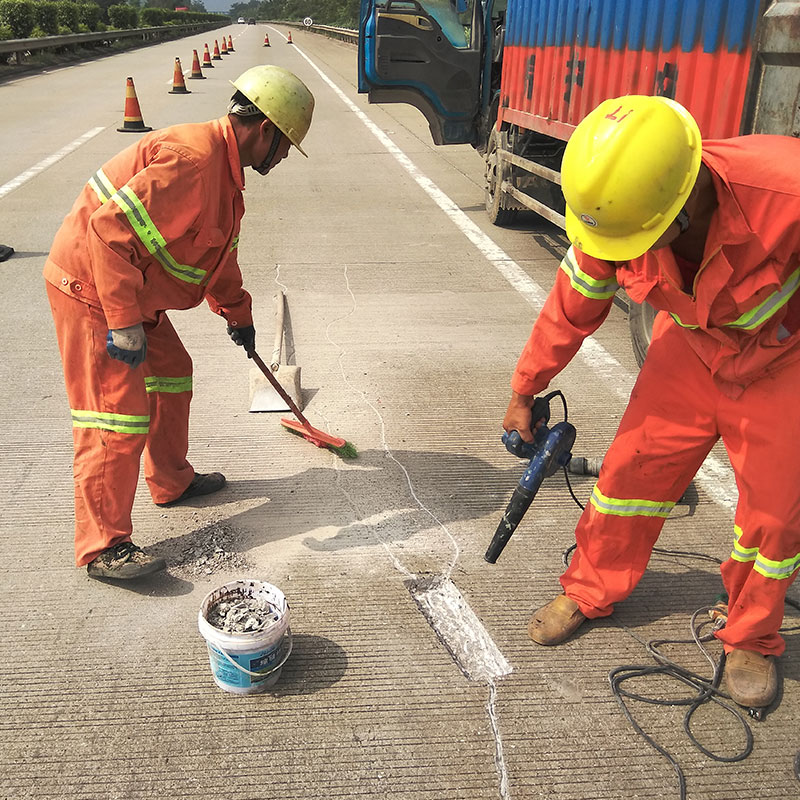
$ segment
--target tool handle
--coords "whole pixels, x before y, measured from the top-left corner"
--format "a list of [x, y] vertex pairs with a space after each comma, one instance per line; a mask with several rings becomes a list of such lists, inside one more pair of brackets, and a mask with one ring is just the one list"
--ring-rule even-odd
[[255, 349], [248, 351], [248, 355], [254, 362], [262, 372], [279, 395], [304, 427], [312, 428], [309, 422], [300, 411], [296, 404], [288, 393], [284, 389], [269, 368], [256, 352]]
[[273, 348], [272, 359], [270, 367], [273, 372], [276, 372], [281, 362], [284, 325], [284, 316], [285, 300], [283, 291], [279, 291], [276, 297], [276, 329]]

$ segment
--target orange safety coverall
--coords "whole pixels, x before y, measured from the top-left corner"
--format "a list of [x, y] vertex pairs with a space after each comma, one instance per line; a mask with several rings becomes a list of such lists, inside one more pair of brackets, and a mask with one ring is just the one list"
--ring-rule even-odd
[[732, 552], [720, 569], [730, 605], [727, 626], [717, 634], [726, 649], [748, 649], [767, 655], [780, 655], [786, 647], [780, 634], [786, 591], [800, 568], [800, 470], [796, 452], [800, 434], [800, 291], [800, 141], [788, 137], [751, 136], [703, 142], [703, 163], [710, 169], [719, 204], [708, 233], [703, 260], [691, 286], [685, 285], [672, 250], [666, 246], [629, 262], [607, 263], [570, 247], [519, 361], [511, 384], [516, 393], [538, 395], [574, 356], [584, 338], [596, 330], [608, 314], [619, 284], [636, 303], [646, 301], [658, 310], [651, 346], [589, 502], [576, 528], [577, 550], [560, 583], [589, 619], [611, 614], [614, 604], [628, 596], [640, 580], [665, 519], [720, 436], [727, 450], [739, 488]]
[[[192, 362], [166, 314], [167, 309], [190, 309], [204, 300], [233, 327], [252, 325], [250, 294], [243, 290], [237, 258], [238, 237], [243, 210], [244, 178], [234, 131], [227, 116], [210, 122], [178, 125], [148, 134], [103, 165], [88, 181], [57, 233], [44, 272], [60, 350], [73, 420], [76, 564], [85, 565], [106, 548], [131, 538], [131, 512], [143, 451], [145, 477], [154, 502], [166, 502], [180, 496], [195, 475], [187, 459], [189, 409], [192, 393]], [[107, 331], [140, 324], [144, 325], [148, 346], [145, 363], [134, 369], [106, 354]]]

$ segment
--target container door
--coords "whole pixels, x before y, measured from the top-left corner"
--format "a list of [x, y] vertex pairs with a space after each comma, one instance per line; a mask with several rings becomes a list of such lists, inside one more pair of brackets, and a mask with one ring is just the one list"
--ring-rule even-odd
[[428, 121], [435, 144], [468, 143], [472, 141], [475, 122], [480, 106], [480, 83], [484, 34], [481, 0], [361, 0], [359, 48], [359, 92], [368, 93], [370, 102], [381, 103], [400, 102], [412, 104], [421, 111]]

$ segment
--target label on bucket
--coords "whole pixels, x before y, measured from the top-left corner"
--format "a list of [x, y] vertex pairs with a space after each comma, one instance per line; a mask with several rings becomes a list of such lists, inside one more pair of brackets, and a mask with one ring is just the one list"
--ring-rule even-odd
[[230, 658], [243, 668], [252, 672], [259, 672], [264, 671], [264, 675], [260, 677], [252, 676], [235, 667], [218, 648], [208, 643], [211, 667], [215, 678], [220, 682], [234, 687], [243, 688], [258, 684], [271, 677], [272, 673], [270, 667], [280, 660], [283, 649], [280, 644], [267, 650], [250, 653], [226, 653]]

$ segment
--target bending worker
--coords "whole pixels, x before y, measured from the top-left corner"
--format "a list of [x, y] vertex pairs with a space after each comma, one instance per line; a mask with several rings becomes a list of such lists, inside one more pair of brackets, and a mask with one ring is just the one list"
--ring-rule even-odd
[[310, 124], [315, 100], [297, 76], [277, 66], [256, 66], [233, 82], [236, 91], [223, 118], [203, 123], [178, 125], [148, 134], [103, 165], [88, 181], [57, 234], [44, 270], [73, 420], [76, 563], [94, 577], [134, 578], [166, 568], [164, 560], [147, 554], [131, 542], [131, 513], [143, 452], [145, 478], [154, 503], [167, 507], [223, 488], [226, 479], [219, 473], [197, 474], [187, 459], [189, 411], [192, 389], [192, 362], [165, 312], [171, 309], [190, 309], [205, 299], [212, 310], [224, 318], [232, 340], [250, 350], [255, 341], [250, 295], [244, 290], [236, 253], [243, 208], [244, 166], [265, 175], [287, 156], [291, 144], [299, 150]]
[[665, 519], [720, 436], [727, 449], [739, 489], [731, 556], [720, 568], [729, 599], [727, 625], [717, 633], [726, 653], [725, 676], [730, 697], [745, 707], [766, 707], [775, 698], [778, 684], [775, 660], [786, 646], [780, 634], [786, 592], [800, 565], [800, 503], [798, 499], [797, 443], [800, 439], [800, 292], [800, 173], [800, 140], [778, 136], [750, 136], [702, 142], [696, 122], [682, 106], [664, 97], [627, 96], [603, 102], [577, 126], [565, 150], [562, 167], [568, 237], [572, 243], [518, 363], [503, 427], [532, 441], [531, 403], [606, 318], [619, 284], [635, 302], [648, 302], [658, 310], [651, 345], [592, 495], [576, 529], [577, 550], [561, 581], [564, 592], [533, 615], [528, 632], [534, 643], [557, 646], [587, 619], [608, 616], [639, 582]]

